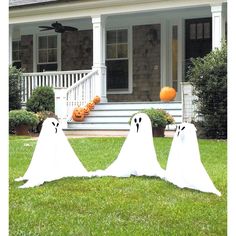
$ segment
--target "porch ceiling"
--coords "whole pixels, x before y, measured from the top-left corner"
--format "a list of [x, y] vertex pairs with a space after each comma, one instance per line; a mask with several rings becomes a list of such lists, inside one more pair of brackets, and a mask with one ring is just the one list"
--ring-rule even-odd
[[47, 21], [51, 21], [57, 19], [75, 19], [94, 16], [99, 15], [109, 15], [130, 13], [151, 11], [158, 10], [172, 9], [194, 7], [208, 6], [221, 3], [219, 2], [227, 2], [227, 0], [188, 0], [190, 1], [182, 0], [174, 0], [170, 1], [162, 0], [155, 0], [157, 1], [149, 0], [145, 1], [141, 0], [129, 0], [131, 1], [123, 0], [86, 0], [88, 1], [82, 0], [84, 1], [73, 1], [53, 4], [34, 6], [30, 6], [22, 8], [10, 8], [9, 15], [9, 23], [12, 24], [32, 22]]

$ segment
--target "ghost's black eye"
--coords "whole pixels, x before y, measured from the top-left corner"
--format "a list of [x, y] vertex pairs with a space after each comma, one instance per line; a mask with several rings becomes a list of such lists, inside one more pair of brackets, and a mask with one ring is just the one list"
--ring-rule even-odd
[[59, 125], [59, 123], [57, 123], [56, 127], [60, 126]]
[[179, 131], [180, 130], [180, 126], [178, 126]]
[[141, 122], [142, 118], [140, 116], [139, 120], [139, 124]]
[[185, 129], [185, 125], [184, 128], [183, 126], [181, 130], [184, 130]]
[[137, 123], [137, 119], [136, 118], [134, 119], [135, 123]]
[[53, 122], [52, 123], [55, 127], [55, 123]]

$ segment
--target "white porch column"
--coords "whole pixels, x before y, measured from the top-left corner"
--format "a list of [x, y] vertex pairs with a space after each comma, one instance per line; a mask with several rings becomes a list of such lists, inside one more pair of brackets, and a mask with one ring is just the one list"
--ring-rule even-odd
[[221, 46], [222, 41], [225, 37], [225, 18], [223, 14], [222, 8], [222, 4], [218, 5], [211, 6], [212, 18], [212, 50], [214, 50], [216, 48], [220, 48]]
[[12, 63], [12, 39], [13, 29], [12, 25], [9, 25], [9, 65], [13, 64]]
[[106, 76], [105, 55], [105, 17], [100, 15], [98, 16], [94, 16], [92, 17], [93, 29], [93, 70], [98, 70], [98, 75], [96, 78], [96, 94], [101, 97], [101, 102], [107, 102], [106, 83]]

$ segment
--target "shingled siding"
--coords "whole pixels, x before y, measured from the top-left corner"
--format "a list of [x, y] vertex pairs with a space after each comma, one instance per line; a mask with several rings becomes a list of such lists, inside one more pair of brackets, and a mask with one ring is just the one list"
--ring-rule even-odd
[[21, 66], [24, 70], [24, 72], [33, 72], [33, 35], [22, 35], [21, 38]]
[[63, 71], [68, 70], [77, 70], [90, 69], [92, 68], [93, 60], [93, 31], [91, 30], [82, 30], [84, 31], [72, 32], [66, 32], [62, 34], [61, 43], [61, 53], [62, 63], [61, 67]]
[[155, 24], [151, 25], [147, 25], [133, 26], [133, 94], [109, 94], [107, 99], [111, 102], [122, 101], [155, 101], [159, 100], [160, 84], [160, 24]]

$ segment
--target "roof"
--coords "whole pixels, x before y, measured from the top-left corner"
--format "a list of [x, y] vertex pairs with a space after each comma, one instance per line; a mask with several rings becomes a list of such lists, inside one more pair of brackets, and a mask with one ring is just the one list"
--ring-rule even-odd
[[[9, 7], [20, 7], [32, 5], [46, 4], [51, 3], [58, 3], [62, 1], [60, 0], [9, 0]], [[70, 0], [66, 0], [68, 1]]]

